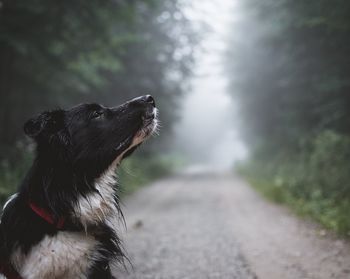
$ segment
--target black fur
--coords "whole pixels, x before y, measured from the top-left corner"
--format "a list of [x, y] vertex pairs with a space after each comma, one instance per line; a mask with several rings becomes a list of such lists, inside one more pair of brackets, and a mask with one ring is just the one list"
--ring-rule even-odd
[[[83, 230], [83, 226], [75, 216], [73, 209], [79, 198], [95, 191], [94, 182], [112, 163], [115, 159], [130, 147], [136, 134], [154, 118], [154, 99], [148, 95], [132, 100], [118, 107], [112, 108], [107, 108], [97, 104], [82, 104], [67, 110], [60, 109], [43, 113], [24, 124], [24, 133], [35, 140], [37, 147], [36, 157], [21, 186], [16, 197], [7, 205], [2, 214], [0, 228], [0, 264], [9, 264], [11, 255], [15, 248], [21, 248], [24, 253], [28, 253], [32, 247], [38, 243], [47, 235], [56, 235], [59, 230], [40, 217], [29, 208], [28, 203], [32, 202], [51, 213], [57, 221], [63, 215], [66, 219], [64, 230], [73, 231]], [[120, 241], [114, 230], [106, 224], [102, 222], [84, 229], [99, 241], [99, 248], [103, 257], [92, 265], [88, 278], [112, 278], [109, 265], [110, 261], [116, 259], [122, 262], [124, 256], [120, 245]], [[117, 197], [115, 203], [116, 211], [121, 212]], [[136, 147], [132, 147], [123, 157], [130, 155]]]

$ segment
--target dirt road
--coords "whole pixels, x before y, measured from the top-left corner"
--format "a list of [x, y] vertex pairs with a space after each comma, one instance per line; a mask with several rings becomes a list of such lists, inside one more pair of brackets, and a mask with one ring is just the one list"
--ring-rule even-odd
[[252, 190], [245, 182], [234, 176], [209, 174], [198, 174], [196, 175], [183, 175], [158, 182], [141, 190], [126, 200], [124, 210], [128, 228], [123, 237], [125, 248], [133, 265], [128, 271], [116, 270], [118, 278], [182, 279], [187, 278], [229, 278], [294, 279], [350, 279], [350, 245], [344, 241], [327, 236], [320, 228], [296, 217], [284, 208], [267, 202]]

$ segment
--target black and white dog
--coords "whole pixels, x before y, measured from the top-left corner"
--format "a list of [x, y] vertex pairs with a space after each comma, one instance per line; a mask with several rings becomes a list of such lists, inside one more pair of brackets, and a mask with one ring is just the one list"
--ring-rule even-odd
[[57, 110], [45, 112], [30, 120], [24, 126], [25, 133], [36, 141], [37, 147], [36, 157], [17, 194], [11, 197], [4, 207], [0, 225], [0, 272], [8, 278], [39, 279], [112, 278], [110, 266], [115, 261], [122, 261], [124, 256], [118, 236], [113, 228], [115, 224], [112, 220], [116, 215], [121, 214], [115, 187], [115, 170], [122, 159], [129, 155], [147, 138], [157, 129], [157, 111], [154, 100], [151, 96], [147, 95], [132, 100], [118, 107], [109, 108], [96, 104], [82, 104], [67, 110]]

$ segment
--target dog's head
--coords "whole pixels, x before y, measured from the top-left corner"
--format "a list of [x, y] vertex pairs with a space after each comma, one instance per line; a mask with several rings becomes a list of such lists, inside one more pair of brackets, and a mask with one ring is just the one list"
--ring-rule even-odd
[[38, 156], [48, 160], [57, 164], [67, 164], [77, 172], [87, 175], [96, 177], [113, 164], [118, 164], [122, 159], [131, 154], [134, 149], [139, 145], [155, 131], [157, 127], [157, 112], [154, 99], [149, 95], [133, 99], [117, 107], [107, 107], [97, 104], [82, 104], [67, 110], [56, 110], [43, 113], [25, 123], [24, 128], [25, 133], [36, 141]]

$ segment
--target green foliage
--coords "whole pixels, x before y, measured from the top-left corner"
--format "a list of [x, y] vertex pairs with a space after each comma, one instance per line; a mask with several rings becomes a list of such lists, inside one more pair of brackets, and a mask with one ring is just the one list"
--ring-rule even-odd
[[52, 2], [41, 0], [24, 1], [18, 0], [6, 0], [1, 3], [0, 14], [0, 128], [6, 127], [6, 133], [0, 133], [0, 150], [2, 156], [8, 157], [14, 142], [22, 139], [21, 126], [27, 118], [45, 109], [60, 107], [67, 107], [83, 102], [97, 102], [112, 106], [142, 94], [151, 93], [156, 99], [162, 113], [162, 119], [168, 132], [175, 117], [173, 110], [163, 108], [176, 106], [178, 98], [182, 93], [193, 62], [191, 47], [196, 43], [196, 38], [189, 22], [183, 14], [181, 1], [140, 0], [132, 1], [94, 0], [86, 2], [81, 0]]
[[122, 164], [118, 170], [118, 174], [121, 190], [121, 196], [127, 195], [132, 193], [141, 187], [149, 183], [154, 180], [170, 175], [176, 168], [177, 162], [174, 157], [162, 156], [137, 156], [135, 157], [127, 158]]
[[[0, 191], [1, 199], [9, 193], [14, 192], [29, 166], [25, 149], [17, 150], [16, 145], [25, 143], [21, 126], [28, 118], [39, 112], [59, 107], [65, 108], [84, 102], [98, 102], [112, 107], [131, 98], [145, 94], [153, 94], [161, 114], [163, 136], [148, 143], [142, 154], [155, 154], [166, 148], [166, 140], [174, 121], [177, 103], [184, 90], [193, 62], [192, 48], [196, 42], [196, 37], [189, 22], [182, 12], [183, 1], [138, 0], [74, 1], [63, 0], [55, 2], [42, 0], [2, 0], [0, 4], [0, 171]], [[146, 168], [158, 167], [148, 173], [162, 172], [162, 166], [150, 161]], [[140, 173], [140, 177], [149, 177], [145, 174]]]
[[277, 152], [282, 149], [295, 151], [301, 140], [312, 138], [319, 132], [325, 129], [333, 130], [343, 134], [350, 134], [350, 112], [348, 108], [350, 104], [349, 92], [350, 88], [349, 68], [350, 62], [348, 54], [350, 42], [350, 3], [340, 0], [332, 2], [314, 0], [310, 1], [294, 0], [286, 0], [276, 3], [272, 0], [247, 0], [242, 5], [242, 13], [249, 15], [239, 20], [235, 29], [242, 30], [233, 34], [229, 56], [228, 72], [232, 72], [232, 94], [241, 104], [241, 112], [244, 122], [243, 128], [246, 138], [253, 146], [262, 142], [275, 147]]
[[234, 30], [241, 30], [232, 34], [231, 47], [229, 48], [227, 69], [232, 75], [231, 83], [232, 95], [239, 104], [244, 136], [252, 151], [251, 161], [245, 169], [246, 175], [257, 188], [267, 196], [277, 201], [289, 204], [298, 211], [312, 216], [326, 226], [344, 234], [350, 231], [349, 211], [350, 199], [350, 168], [349, 164], [350, 146], [350, 76], [350, 58], [349, 54], [350, 38], [350, 2], [341, 0], [330, 1], [324, 0], [285, 0], [281, 1], [265, 0], [248, 0], [241, 4], [243, 17], [236, 23]]
[[256, 189], [272, 200], [283, 203], [287, 203], [299, 213], [311, 216], [325, 226], [344, 235], [350, 235], [350, 221], [349, 217], [350, 209], [350, 167], [348, 160], [350, 153], [350, 137], [345, 137], [330, 131], [325, 131], [316, 137], [312, 142], [308, 151], [304, 150], [304, 154], [291, 158], [288, 164], [285, 158], [275, 158], [275, 160], [265, 157], [255, 158], [250, 163], [240, 167], [240, 171]]

